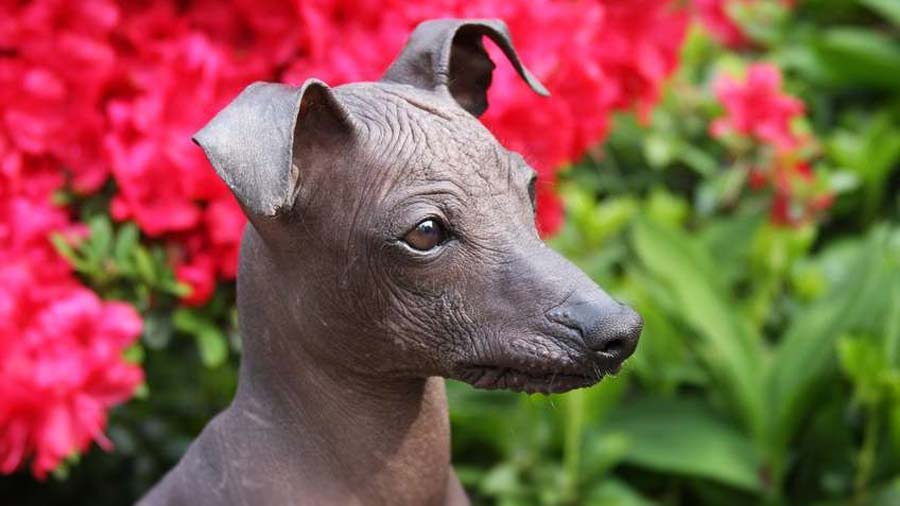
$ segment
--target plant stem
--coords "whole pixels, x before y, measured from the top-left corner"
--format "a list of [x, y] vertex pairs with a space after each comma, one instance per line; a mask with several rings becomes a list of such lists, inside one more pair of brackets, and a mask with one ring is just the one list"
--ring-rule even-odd
[[565, 427], [563, 455], [566, 482], [569, 489], [565, 495], [569, 498], [574, 498], [579, 480], [581, 452], [585, 415], [585, 394], [583, 388], [566, 394], [566, 404], [567, 418]]
[[854, 482], [854, 494], [852, 502], [854, 506], [862, 506], [866, 503], [868, 492], [868, 485], [871, 479], [876, 457], [878, 434], [880, 427], [879, 419], [877, 411], [877, 406], [872, 406], [868, 410], [868, 417], [864, 431], [863, 442], [857, 457], [857, 470]]

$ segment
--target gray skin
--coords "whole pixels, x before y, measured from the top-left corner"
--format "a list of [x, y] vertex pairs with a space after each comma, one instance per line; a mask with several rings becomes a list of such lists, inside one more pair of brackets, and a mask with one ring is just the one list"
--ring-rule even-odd
[[[634, 350], [643, 323], [637, 313], [612, 299], [577, 268], [543, 244], [534, 225], [534, 172], [519, 155], [505, 150], [480, 123], [493, 66], [481, 43], [484, 35], [498, 44], [528, 84], [539, 93], [547, 93], [519, 62], [501, 21], [444, 19], [422, 23], [381, 81], [331, 87], [312, 79], [299, 88], [267, 83], [252, 84], [194, 138], [239, 200], [250, 221], [243, 238], [238, 279], [238, 310], [244, 349], [237, 392], [232, 404], [206, 427], [177, 466], [138, 504], [147, 505], [464, 505], [469, 503], [450, 465], [450, 435], [443, 377], [465, 381], [479, 388], [539, 392], [560, 392], [591, 385], [616, 370]], [[444, 240], [424, 251], [415, 248], [418, 225], [430, 219], [445, 229]]]

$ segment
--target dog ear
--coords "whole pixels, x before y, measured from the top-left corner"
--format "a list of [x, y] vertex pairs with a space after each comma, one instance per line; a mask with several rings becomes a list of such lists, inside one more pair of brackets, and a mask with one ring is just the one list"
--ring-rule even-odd
[[487, 108], [487, 90], [490, 85], [494, 66], [483, 45], [483, 36], [487, 36], [502, 50], [518, 73], [535, 92], [548, 97], [548, 91], [522, 64], [512, 44], [508, 30], [504, 22], [500, 20], [474, 20], [440, 19], [423, 22], [416, 27], [400, 54], [382, 77], [382, 81], [413, 85], [419, 88], [447, 92], [466, 110], [478, 118]]
[[300, 88], [281, 84], [258, 82], [249, 86], [193, 136], [193, 141], [200, 146], [217, 173], [225, 181], [252, 222], [256, 217], [272, 218], [286, 213], [292, 208], [303, 168], [304, 151], [335, 143], [352, 130], [351, 118], [326, 84], [310, 78]]

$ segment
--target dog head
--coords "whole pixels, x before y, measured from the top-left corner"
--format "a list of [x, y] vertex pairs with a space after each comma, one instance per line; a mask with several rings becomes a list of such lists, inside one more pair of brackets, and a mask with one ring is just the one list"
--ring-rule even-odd
[[[486, 95], [494, 66], [482, 45], [485, 36], [497, 44], [526, 83], [539, 95], [548, 93], [521, 63], [501, 21], [443, 19], [422, 23], [380, 81], [332, 87], [313, 79], [298, 87], [266, 83], [252, 84], [194, 137], [237, 198], [252, 224], [246, 235], [238, 285], [253, 286], [253, 302], [242, 304], [241, 311], [258, 311], [282, 327], [280, 346], [302, 347], [316, 358], [365, 374], [405, 376], [444, 376], [464, 380], [478, 387], [553, 392], [590, 385], [617, 368], [635, 349], [643, 322], [634, 311], [611, 298], [575, 266], [551, 250], [540, 239], [534, 222], [536, 173], [519, 154], [505, 150], [477, 119], [487, 107]], [[251, 275], [266, 282], [243, 283]]]

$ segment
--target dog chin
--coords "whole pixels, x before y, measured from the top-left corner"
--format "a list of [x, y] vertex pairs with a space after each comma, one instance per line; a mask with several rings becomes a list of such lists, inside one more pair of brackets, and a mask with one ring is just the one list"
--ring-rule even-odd
[[486, 390], [505, 389], [517, 392], [550, 394], [567, 392], [574, 389], [587, 387], [596, 384], [606, 375], [602, 372], [593, 370], [585, 373], [579, 373], [575, 371], [555, 372], [548, 372], [533, 370], [522, 370], [510, 367], [489, 365], [475, 365], [464, 368], [458, 378], [477, 388]]

